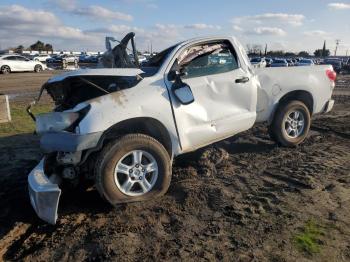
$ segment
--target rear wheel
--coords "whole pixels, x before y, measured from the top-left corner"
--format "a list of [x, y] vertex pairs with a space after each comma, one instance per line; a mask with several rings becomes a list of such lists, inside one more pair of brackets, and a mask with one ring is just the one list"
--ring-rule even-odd
[[107, 199], [113, 205], [119, 203], [141, 201], [150, 199], [161, 195], [165, 193], [169, 186], [171, 178], [171, 160], [165, 148], [156, 140], [148, 136], [140, 134], [132, 134], [124, 136], [107, 146], [101, 153], [96, 165], [95, 171], [96, 181], [96, 186], [101, 195]]
[[300, 101], [295, 100], [286, 103], [282, 105], [278, 108], [274, 118], [269, 129], [270, 137], [274, 140], [281, 145], [288, 147], [293, 147], [303, 142], [308, 134], [310, 128], [311, 120], [309, 109], [307, 108], [305, 104]]
[[36, 73], [43, 71], [43, 69], [41, 65], [35, 65], [34, 70]]
[[1, 67], [1, 71], [3, 74], [7, 74], [11, 73], [11, 70], [9, 66], [5, 65]]

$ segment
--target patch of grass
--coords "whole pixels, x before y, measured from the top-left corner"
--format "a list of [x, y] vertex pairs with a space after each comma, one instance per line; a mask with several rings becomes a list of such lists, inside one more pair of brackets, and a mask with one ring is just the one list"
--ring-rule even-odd
[[308, 220], [310, 221], [307, 221], [303, 228], [302, 228], [300, 233], [296, 234], [293, 239], [296, 246], [299, 250], [308, 254], [308, 255], [312, 255], [321, 251], [321, 239], [320, 239], [324, 234], [323, 228], [319, 225], [313, 220]]
[[[19, 103], [10, 103], [10, 109], [11, 113], [12, 121], [7, 123], [0, 123], [0, 137], [1, 137], [23, 133], [29, 133], [34, 132], [35, 128], [35, 123], [27, 113], [26, 110], [27, 104]], [[39, 104], [34, 106], [32, 110], [34, 114], [42, 113], [51, 111], [53, 107], [51, 104]]]

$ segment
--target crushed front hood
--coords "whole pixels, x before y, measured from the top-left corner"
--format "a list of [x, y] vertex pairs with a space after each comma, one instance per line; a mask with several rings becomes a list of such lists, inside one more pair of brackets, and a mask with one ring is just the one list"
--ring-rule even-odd
[[63, 74], [50, 78], [47, 83], [48, 84], [65, 80], [66, 78], [80, 76], [121, 76], [130, 77], [139, 75], [143, 73], [144, 73], [141, 69], [135, 68], [102, 68], [98, 69], [84, 69], [73, 71], [67, 72]]

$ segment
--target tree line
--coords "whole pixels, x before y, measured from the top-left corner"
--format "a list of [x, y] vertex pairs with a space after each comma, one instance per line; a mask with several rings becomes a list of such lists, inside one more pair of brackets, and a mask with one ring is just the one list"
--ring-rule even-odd
[[42, 51], [51, 52], [53, 51], [53, 47], [52, 44], [42, 42], [38, 40], [37, 42], [33, 44], [26, 48], [22, 45], [20, 45], [14, 48], [9, 48], [11, 49], [16, 53], [21, 53], [24, 51]]

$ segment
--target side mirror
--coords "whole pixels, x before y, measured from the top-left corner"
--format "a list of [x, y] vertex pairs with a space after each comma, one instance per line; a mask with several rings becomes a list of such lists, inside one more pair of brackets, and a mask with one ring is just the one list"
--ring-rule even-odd
[[[186, 84], [182, 83], [182, 85], [178, 87], [173, 87], [173, 92], [175, 96], [180, 103], [184, 105], [187, 105], [195, 101], [194, 100], [194, 99], [192, 91], [190, 87]], [[175, 83], [174, 84], [175, 86]]]

